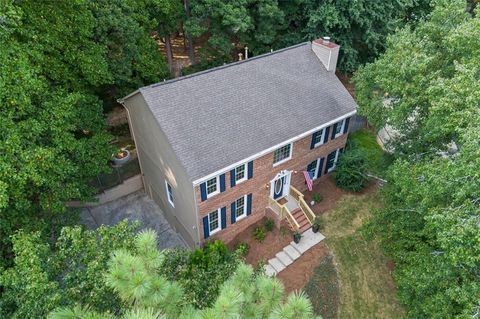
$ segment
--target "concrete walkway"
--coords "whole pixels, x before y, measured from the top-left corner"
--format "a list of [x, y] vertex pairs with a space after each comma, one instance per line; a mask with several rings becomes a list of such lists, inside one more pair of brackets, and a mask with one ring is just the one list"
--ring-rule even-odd
[[93, 207], [86, 207], [81, 210], [81, 222], [90, 229], [95, 229], [102, 225], [114, 225], [125, 219], [132, 221], [138, 220], [141, 224], [141, 230], [146, 228], [155, 230], [158, 235], [158, 245], [159, 249], [163, 249], [177, 247], [186, 248], [187, 246], [182, 237], [171, 228], [158, 205], [146, 195], [143, 191], [139, 191], [113, 201]]
[[264, 269], [266, 274], [271, 277], [275, 276], [296, 260], [303, 254], [311, 248], [322, 241], [325, 237], [320, 232], [314, 233], [310, 228], [302, 234], [302, 238], [298, 244], [297, 244], [292, 241], [288, 246], [284, 247], [282, 251], [276, 254], [276, 257], [269, 260], [267, 265], [265, 265]]

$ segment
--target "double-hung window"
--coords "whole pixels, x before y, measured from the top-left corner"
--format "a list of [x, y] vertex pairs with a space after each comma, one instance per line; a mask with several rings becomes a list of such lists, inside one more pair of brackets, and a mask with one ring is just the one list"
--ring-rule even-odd
[[292, 154], [292, 144], [290, 143], [279, 148], [274, 151], [273, 160], [273, 165], [275, 166], [287, 161], [291, 158]]
[[207, 198], [219, 193], [219, 185], [218, 176], [215, 177], [210, 179], [206, 181], [206, 192]]
[[342, 135], [344, 130], [345, 124], [345, 119], [342, 120], [336, 123], [335, 130], [333, 134], [334, 138], [336, 138]]
[[323, 144], [325, 132], [326, 130], [325, 128], [315, 133], [313, 139], [313, 147], [317, 147]]
[[235, 168], [235, 184], [241, 183], [242, 182], [247, 179], [247, 165], [245, 164], [243, 164]]
[[209, 234], [211, 235], [215, 233], [221, 229], [221, 218], [220, 209], [218, 209], [208, 214], [208, 218]]
[[174, 199], [173, 190], [170, 184], [166, 181], [165, 180], [166, 188], [167, 198], [172, 207], [174, 207]]
[[246, 216], [247, 214], [246, 196], [242, 196], [235, 201], [235, 220], [239, 221], [238, 220]]
[[340, 149], [337, 149], [329, 154], [327, 157], [326, 170], [327, 173], [332, 171], [335, 167], [337, 162], [340, 151]]

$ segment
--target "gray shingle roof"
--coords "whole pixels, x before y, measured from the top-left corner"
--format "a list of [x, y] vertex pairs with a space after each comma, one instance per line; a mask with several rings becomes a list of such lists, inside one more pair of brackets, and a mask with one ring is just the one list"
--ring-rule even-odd
[[311, 44], [307, 42], [302, 44], [246, 60], [170, 81], [142, 88], [139, 90], [167, 137], [175, 152], [193, 181], [237, 162], [355, 110], [356, 104], [348, 92], [335, 75], [327, 71], [311, 49]]

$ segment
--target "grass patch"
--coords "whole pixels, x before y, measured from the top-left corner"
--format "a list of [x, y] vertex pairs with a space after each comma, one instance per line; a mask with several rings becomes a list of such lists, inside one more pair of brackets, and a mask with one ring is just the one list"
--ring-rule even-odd
[[325, 228], [323, 232], [326, 237], [326, 242], [334, 256], [338, 272], [338, 278], [340, 286], [340, 295], [339, 318], [399, 318], [403, 316], [404, 312], [397, 300], [395, 286], [387, 265], [388, 259], [384, 256], [375, 240], [366, 240], [361, 231], [362, 225], [370, 218], [372, 210], [378, 207], [380, 201], [377, 191], [364, 195], [345, 195], [338, 203], [337, 207], [322, 216], [325, 222]]
[[365, 129], [361, 129], [350, 135], [349, 139], [361, 152], [365, 154], [367, 161], [367, 167], [369, 172], [382, 178], [386, 169], [391, 163], [393, 159], [391, 155], [384, 152], [376, 140], [376, 135], [372, 131]]
[[339, 301], [339, 289], [337, 273], [336, 269], [333, 263], [333, 258], [331, 255], [324, 258], [318, 266], [314, 269], [314, 273], [312, 277], [305, 287], [304, 290], [311, 301], [315, 314], [321, 315], [323, 319], [332, 319], [337, 318]]

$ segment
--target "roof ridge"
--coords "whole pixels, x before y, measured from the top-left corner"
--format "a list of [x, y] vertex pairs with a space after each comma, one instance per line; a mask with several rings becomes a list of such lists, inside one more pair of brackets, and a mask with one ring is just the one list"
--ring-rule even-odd
[[236, 61], [231, 63], [222, 65], [212, 68], [187, 75], [165, 81], [153, 84], [140, 88], [139, 91], [143, 89], [154, 88], [156, 87], [173, 83], [183, 80], [202, 75], [241, 64], [273, 55], [293, 49], [297, 48], [310, 43], [308, 40], [307, 42], [303, 42], [292, 46], [280, 49], [272, 52], [268, 52], [263, 54], [246, 59], [240, 61]]

